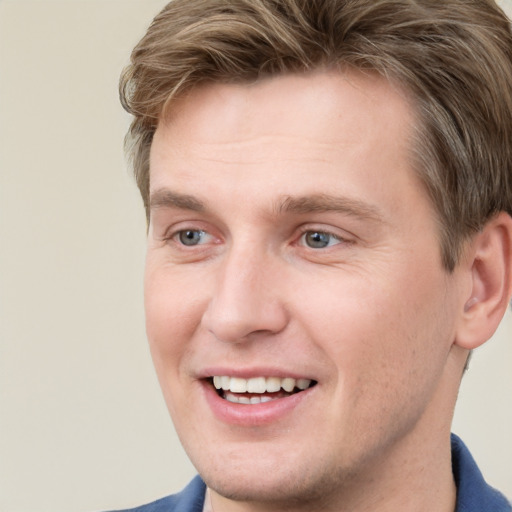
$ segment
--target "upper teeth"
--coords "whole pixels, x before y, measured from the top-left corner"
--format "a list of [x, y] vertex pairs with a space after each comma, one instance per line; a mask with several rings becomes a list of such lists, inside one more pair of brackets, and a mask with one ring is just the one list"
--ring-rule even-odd
[[221, 376], [214, 376], [213, 381], [215, 388], [220, 390], [229, 391], [233, 393], [267, 393], [278, 392], [281, 388], [288, 392], [292, 392], [296, 386], [299, 390], [305, 390], [310, 386], [312, 381], [309, 379], [296, 379], [289, 377], [284, 378], [272, 377], [257, 377], [246, 379], [237, 377]]

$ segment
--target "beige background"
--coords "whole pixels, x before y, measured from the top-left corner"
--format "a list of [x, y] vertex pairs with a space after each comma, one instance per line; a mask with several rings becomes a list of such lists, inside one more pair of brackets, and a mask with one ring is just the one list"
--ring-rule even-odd
[[[142, 272], [144, 253], [144, 218], [140, 199], [125, 164], [121, 144], [128, 120], [118, 104], [117, 78], [132, 48], [155, 13], [166, 3], [162, 0], [0, 0], [0, 512], [82, 512], [134, 506], [180, 489], [195, 473], [178, 443], [154, 377], [144, 335], [142, 303]], [[454, 428], [468, 443], [489, 481], [512, 496], [512, 321], [510, 312], [496, 337], [475, 355], [469, 375], [464, 380]]]

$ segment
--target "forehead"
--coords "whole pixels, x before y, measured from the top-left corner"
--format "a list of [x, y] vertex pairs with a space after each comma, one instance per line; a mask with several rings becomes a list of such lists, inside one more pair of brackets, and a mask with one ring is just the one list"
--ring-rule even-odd
[[190, 192], [192, 182], [199, 179], [205, 184], [223, 181], [222, 186], [227, 192], [253, 191], [255, 183], [264, 179], [273, 184], [259, 193], [265, 196], [275, 194], [324, 194], [336, 178], [342, 195], [353, 196], [352, 187], [360, 192], [372, 184], [383, 192], [404, 179], [417, 180], [410, 171], [410, 133], [414, 121], [413, 111], [404, 93], [376, 74], [349, 73], [318, 71], [313, 73], [285, 75], [262, 80], [253, 84], [210, 84], [199, 87], [173, 102], [171, 109], [158, 126], [151, 149], [150, 172], [150, 188], [152, 192], [169, 186], [170, 180], [174, 190]]
[[340, 120], [351, 125], [355, 138], [361, 130], [366, 130], [370, 117], [375, 121], [386, 117], [399, 130], [407, 131], [412, 117], [412, 110], [406, 92], [396, 84], [392, 84], [375, 72], [363, 73], [359, 71], [317, 71], [273, 76], [252, 83], [232, 84], [215, 83], [199, 85], [171, 102], [160, 120], [158, 133], [164, 124], [167, 131], [179, 123], [179, 131], [184, 136], [191, 135], [198, 141], [220, 141], [224, 138], [233, 141], [233, 131], [239, 132], [240, 138], [256, 134], [263, 129], [270, 133], [289, 135], [302, 135], [304, 130], [315, 131], [327, 142], [339, 142], [340, 138], [328, 130], [332, 121]]

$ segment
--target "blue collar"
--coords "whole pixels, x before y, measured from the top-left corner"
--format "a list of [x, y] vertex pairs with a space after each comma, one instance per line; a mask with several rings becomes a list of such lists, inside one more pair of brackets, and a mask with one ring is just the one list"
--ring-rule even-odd
[[487, 484], [484, 479], [475, 461], [467, 448], [461, 440], [456, 435], [452, 434], [451, 438], [452, 460], [452, 467], [457, 489], [457, 501], [456, 512], [512, 512], [512, 506], [502, 494]]

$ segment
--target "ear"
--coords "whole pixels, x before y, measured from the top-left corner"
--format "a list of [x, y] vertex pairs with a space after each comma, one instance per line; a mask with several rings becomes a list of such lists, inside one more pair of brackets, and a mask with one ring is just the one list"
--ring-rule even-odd
[[461, 315], [454, 344], [470, 351], [485, 343], [495, 332], [508, 306], [512, 291], [512, 219], [506, 212], [502, 212], [490, 220], [468, 245], [463, 264], [464, 269], [470, 280], [470, 294], [465, 299], [464, 310]]

